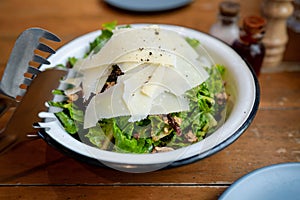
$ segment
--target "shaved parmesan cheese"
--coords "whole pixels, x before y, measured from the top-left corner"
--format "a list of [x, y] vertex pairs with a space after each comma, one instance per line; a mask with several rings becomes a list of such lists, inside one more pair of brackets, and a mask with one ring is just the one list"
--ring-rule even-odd
[[95, 106], [98, 119], [109, 118], [120, 116], [124, 116], [128, 115], [129, 111], [127, 106], [124, 101], [123, 102], [122, 96], [124, 92], [124, 87], [122, 83], [116, 85], [116, 87], [112, 87], [105, 91], [104, 93], [100, 93], [94, 97], [95, 99]]
[[125, 31], [121, 29], [115, 31], [111, 38], [98, 53], [90, 56], [86, 61], [84, 65], [85, 69], [107, 65], [114, 63], [123, 56], [134, 52], [145, 53], [140, 50], [153, 49], [158, 49], [175, 52], [180, 55], [187, 58], [189, 60], [193, 60], [198, 57], [197, 53], [185, 40], [185, 39], [175, 32], [173, 31], [162, 29], [156, 26], [155, 27], [151, 26], [152, 27], [136, 28], [129, 28]]
[[131, 116], [128, 121], [131, 122], [139, 121], [146, 118], [148, 115], [165, 114], [174, 112], [189, 111], [189, 103], [188, 99], [184, 96], [177, 96], [173, 94], [164, 92], [159, 95], [153, 99], [141, 93], [140, 89], [135, 91], [134, 95], [128, 95], [122, 98], [122, 93], [124, 96], [124, 87], [123, 83], [120, 83], [110, 88], [104, 92], [97, 95], [92, 99], [87, 107], [86, 112], [84, 123], [84, 128], [89, 128], [95, 126], [98, 120], [122, 116]]
[[165, 86], [161, 84], [163, 80], [167, 74], [165, 74], [166, 68], [167, 67], [159, 66], [161, 67], [156, 67], [155, 72], [154, 70], [153, 74], [148, 77], [149, 78], [142, 87], [141, 90], [141, 92], [150, 97], [155, 98], [161, 93], [168, 90]]
[[84, 122], [84, 128], [88, 128], [93, 127], [97, 124], [99, 118], [98, 117], [96, 111], [99, 109], [97, 108], [96, 108], [95, 104], [96, 98], [92, 98], [87, 107], [85, 111]]
[[146, 83], [144, 84], [142, 92], [146, 94], [155, 98], [157, 96], [164, 91], [173, 93], [178, 96], [183, 94], [188, 90], [194, 87], [190, 84], [187, 78], [188, 77], [183, 76], [182, 73], [174, 68], [168, 67], [157, 67], [156, 73], [153, 73], [150, 80]]
[[[95, 94], [88, 105], [85, 113], [84, 128], [95, 126], [98, 120], [123, 116], [130, 116], [129, 121], [133, 122], [145, 119], [148, 115], [165, 114], [176, 112], [180, 112], [189, 110], [189, 100], [185, 97], [185, 92], [199, 85], [207, 79], [208, 75], [198, 59], [199, 57], [198, 53], [186, 42], [184, 38], [175, 32], [162, 29], [156, 26], [150, 26], [152, 27], [120, 29], [115, 30], [113, 36], [103, 47], [99, 52], [80, 61], [76, 67], [79, 72], [83, 74], [82, 82], [83, 92], [86, 99]], [[117, 83], [101, 93], [100, 92], [112, 70], [112, 66], [117, 65], [124, 74], [117, 79]]]
[[154, 99], [152, 107], [150, 113], [150, 115], [167, 114], [177, 112], [188, 111], [189, 109], [189, 100], [184, 96], [177, 96], [173, 94], [169, 93], [161, 93], [159, 96]]
[[133, 69], [135, 69], [139, 67], [139, 65], [141, 65], [144, 63], [139, 63], [133, 62], [129, 61], [131, 62], [124, 62], [118, 63], [118, 65], [122, 72], [124, 72], [124, 73], [129, 71]]
[[89, 98], [92, 93], [96, 94], [96, 93], [100, 92], [107, 79], [111, 71], [112, 70], [107, 67], [105, 68], [100, 67], [98, 68], [94, 68], [87, 70], [84, 71], [83, 74], [84, 79], [83, 77], [82, 83], [84, 98], [87, 99]]
[[139, 121], [147, 117], [147, 116], [151, 109], [152, 99], [151, 97], [147, 96], [141, 92], [141, 87], [149, 78], [153, 73], [155, 69], [156, 68], [151, 65], [148, 66], [131, 76], [125, 80], [124, 81], [124, 91], [123, 98], [127, 105], [130, 112], [129, 115], [131, 115], [130, 121]]
[[[176, 59], [176, 55], [162, 50], [157, 48], [149, 49], [151, 48], [144, 48], [125, 54], [113, 62], [116, 63], [122, 63], [131, 62], [142, 63], [155, 64], [164, 65], [175, 66]], [[120, 69], [124, 72], [125, 72], [131, 69], [129, 68], [130, 69], [123, 68]]]

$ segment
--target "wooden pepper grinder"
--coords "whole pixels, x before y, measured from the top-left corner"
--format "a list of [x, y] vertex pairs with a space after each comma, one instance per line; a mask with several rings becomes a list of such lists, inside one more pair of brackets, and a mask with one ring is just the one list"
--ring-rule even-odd
[[262, 12], [264, 16], [267, 20], [266, 33], [263, 42], [266, 48], [266, 52], [263, 63], [263, 67], [277, 67], [281, 63], [283, 55], [285, 51], [286, 45], [288, 41], [287, 29], [286, 22], [288, 17], [293, 14], [293, 9], [292, 0], [263, 0], [262, 8]]

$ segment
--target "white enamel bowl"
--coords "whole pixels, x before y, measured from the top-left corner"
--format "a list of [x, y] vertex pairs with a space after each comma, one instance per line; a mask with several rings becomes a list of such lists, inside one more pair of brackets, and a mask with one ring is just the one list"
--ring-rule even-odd
[[[216, 63], [222, 64], [226, 66], [226, 70], [225, 79], [227, 83], [227, 88], [230, 94], [230, 108], [227, 110], [228, 116], [224, 124], [212, 134], [203, 140], [190, 146], [169, 152], [153, 154], [128, 154], [105, 151], [89, 146], [75, 139], [67, 133], [66, 133], [57, 120], [50, 119], [50, 122], [40, 123], [43, 128], [39, 135], [50, 144], [70, 156], [85, 162], [103, 166], [107, 166], [119, 170], [130, 172], [146, 172], [171, 167], [179, 166], [200, 160], [213, 154], [223, 149], [235, 141], [248, 127], [251, 123], [256, 113], [259, 103], [259, 85], [256, 77], [242, 58], [236, 52], [223, 42], [204, 33], [191, 29], [183, 27], [170, 25], [159, 25], [163, 28], [173, 30], [185, 36], [198, 39], [208, 52]], [[81, 57], [87, 51], [89, 44], [94, 38], [100, 34], [100, 31], [95, 31], [87, 34], [75, 39], [58, 50], [56, 54], [52, 55], [49, 59], [52, 66], [66, 62], [69, 56]], [[40, 117], [48, 119], [53, 118], [53, 114], [49, 113], [40, 113]], [[135, 24], [134, 26], [145, 26], [145, 24]]]

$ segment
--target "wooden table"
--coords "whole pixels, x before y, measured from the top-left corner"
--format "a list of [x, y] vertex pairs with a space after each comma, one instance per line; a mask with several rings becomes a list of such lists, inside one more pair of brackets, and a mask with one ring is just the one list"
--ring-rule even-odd
[[[258, 168], [273, 164], [288, 162], [300, 162], [300, 125], [299, 121], [300, 113], [300, 70], [290, 72], [262, 73], [259, 79], [261, 86], [261, 101], [259, 110], [253, 123], [239, 139], [221, 152], [195, 163], [171, 169], [157, 171], [144, 174], [130, 174], [106, 168], [100, 168], [79, 162], [60, 153], [48, 145], [42, 140], [36, 140], [20, 145], [4, 155], [0, 156], [0, 199], [162, 199], [216, 199], [236, 180], [246, 174]], [[186, 7], [168, 12], [151, 14], [126, 12], [112, 8], [101, 1], [93, 0], [87, 1], [83, 0], [65, 1], [57, 0], [49, 1], [43, 0], [39, 1], [31, 0], [18, 1], [14, 0], [1, 0], [0, 5], [0, 73], [2, 74], [11, 49], [18, 34], [28, 27], [39, 26], [54, 32], [62, 38], [62, 43], [55, 48], [80, 35], [98, 29], [102, 23], [117, 20], [120, 24], [142, 22], [163, 23], [183, 25], [204, 31], [214, 22], [218, 1], [203, 0], [197, 1]], [[242, 4], [249, 9], [244, 9], [242, 15], [252, 12], [258, 12], [259, 5], [250, 1]], [[1, 128], [6, 120], [1, 120]]]

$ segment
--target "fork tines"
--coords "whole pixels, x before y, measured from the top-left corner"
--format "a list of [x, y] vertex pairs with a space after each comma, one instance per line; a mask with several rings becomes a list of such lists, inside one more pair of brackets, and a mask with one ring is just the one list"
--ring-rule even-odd
[[60, 42], [61, 40], [59, 37], [52, 33], [43, 29], [41, 30], [44, 30], [42, 37], [47, 39], [50, 40], [57, 42]]
[[38, 49], [47, 53], [54, 54], [55, 52], [55, 50], [54, 50], [50, 47], [43, 43], [39, 43], [38, 47], [37, 45], [37, 49]]
[[35, 50], [39, 50], [46, 53], [50, 54], [54, 54], [57, 52], [52, 48], [44, 43], [40, 42], [41, 37], [50, 41], [59, 42], [61, 41], [59, 37], [52, 33], [46, 30], [39, 28], [29, 28], [31, 29], [27, 29], [28, 33], [29, 33], [34, 37], [31, 37], [31, 42], [36, 43], [36, 46], [34, 50], [33, 48], [33, 55], [30, 62], [28, 64], [31, 62], [34, 62], [38, 64], [38, 67], [31, 66], [29, 65], [26, 72], [32, 75], [31, 77], [24, 77], [23, 83], [20, 86], [21, 90], [19, 96], [19, 98], [23, 96], [25, 94], [27, 86], [29, 86], [34, 78], [40, 73], [39, 67], [44, 64], [45, 65], [49, 65], [50, 63], [47, 58], [45, 58], [42, 56], [34, 53]]

